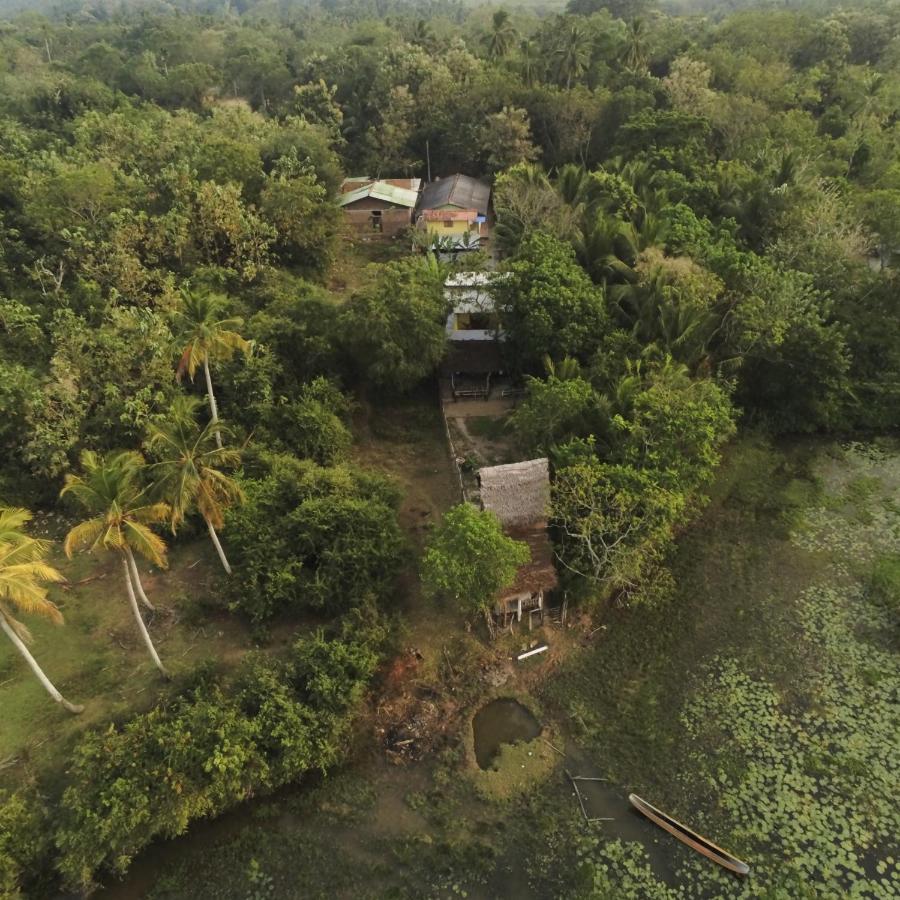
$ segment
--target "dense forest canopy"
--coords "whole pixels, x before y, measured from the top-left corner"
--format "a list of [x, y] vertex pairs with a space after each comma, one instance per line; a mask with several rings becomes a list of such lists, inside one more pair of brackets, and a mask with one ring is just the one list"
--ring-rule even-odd
[[[652, 602], [671, 587], [668, 551], [701, 506], [725, 444], [741, 427], [783, 434], [893, 430], [900, 398], [900, 3], [771, 5], [595, 0], [491, 6], [451, 2], [60, 2], [12, 3], [0, 25], [0, 515], [14, 514], [16, 529], [0, 530], [0, 554], [26, 554], [32, 568], [47, 547], [22, 537], [28, 506], [76, 517], [64, 549], [119, 553], [136, 619], [157, 668], [166, 671], [142, 622], [135, 555], [162, 569], [179, 531], [207, 530], [229, 578], [220, 589], [229, 609], [261, 631], [277, 617], [304, 615], [332, 630], [304, 637], [277, 660], [251, 656], [222, 681], [198, 674], [175, 701], [80, 745], [53, 849], [5, 851], [11, 892], [31, 857], [52, 854], [67, 886], [89, 886], [99, 871], [123, 868], [153, 838], [336, 760], [354, 707], [376, 667], [399, 571], [409, 564], [396, 484], [353, 459], [354, 415], [430, 380], [446, 351], [446, 277], [455, 265], [500, 269], [493, 291], [504, 336], [505, 365], [523, 396], [508, 424], [520, 452], [549, 457], [552, 478], [551, 533], [563, 583], [575, 602]], [[491, 252], [453, 261], [413, 249], [412, 234], [382, 249], [353, 246], [336, 199], [345, 176], [442, 177], [456, 172], [489, 180], [493, 193]], [[427, 588], [490, 617], [494, 594], [525, 556], [492, 521], [467, 510], [449, 515], [427, 554]], [[148, 789], [122, 774], [141, 747], [160, 744], [199, 721], [210, 757], [224, 733], [237, 751], [213, 778], [187, 752], [175, 762], [178, 789], [139, 815], [124, 801], [108, 834], [85, 829], [123, 783], [141, 797]], [[464, 553], [478, 534], [490, 576], [472, 588]], [[0, 593], [0, 624], [12, 622], [12, 600]], [[40, 583], [59, 581], [54, 569], [31, 569]], [[38, 815], [8, 803], [5, 815]]]

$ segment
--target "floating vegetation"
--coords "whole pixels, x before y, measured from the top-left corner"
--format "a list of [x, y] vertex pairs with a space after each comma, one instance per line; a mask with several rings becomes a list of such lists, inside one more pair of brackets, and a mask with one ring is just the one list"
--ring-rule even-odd
[[873, 564], [900, 552], [900, 511], [894, 501], [900, 482], [900, 456], [873, 445], [847, 444], [840, 458], [821, 458], [817, 470], [825, 494], [800, 519], [790, 538], [796, 547], [822, 555], [823, 565], [812, 584], [780, 601], [789, 605], [793, 637], [779, 634], [770, 654], [772, 663], [792, 652], [802, 661], [781, 684], [775, 676], [779, 669], [733, 647], [707, 660], [680, 713], [680, 738], [691, 749], [678, 768], [679, 795], [695, 801], [697, 827], [714, 831], [736, 852], [754, 860], [753, 874], [743, 885], [690, 859], [679, 865], [675, 887], [655, 880], [643, 847], [587, 838], [579, 850], [592, 896], [659, 898], [727, 897], [900, 897], [900, 713], [900, 657], [885, 638], [893, 628], [892, 611], [871, 589]]

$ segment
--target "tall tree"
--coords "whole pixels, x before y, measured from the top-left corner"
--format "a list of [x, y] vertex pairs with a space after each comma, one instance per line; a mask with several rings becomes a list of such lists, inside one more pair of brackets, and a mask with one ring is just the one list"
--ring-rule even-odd
[[142, 638], [154, 663], [162, 674], [169, 676], [153, 644], [137, 603], [135, 588], [146, 602], [134, 555], [135, 551], [161, 569], [166, 567], [166, 544], [149, 526], [170, 521], [171, 509], [167, 503], [150, 501], [148, 488], [140, 483], [145, 464], [143, 456], [135, 451], [124, 451], [103, 458], [92, 451], [83, 451], [81, 460], [84, 476], [68, 474], [61, 495], [71, 494], [91, 516], [71, 529], [65, 538], [64, 549], [70, 558], [77, 549], [92, 552], [97, 549], [114, 551], [121, 558], [129, 601]]
[[28, 537], [21, 529], [32, 517], [25, 509], [0, 508], [0, 626], [23, 657], [42, 685], [54, 700], [75, 715], [83, 711], [83, 707], [69, 702], [49, 680], [29, 650], [27, 644], [32, 640], [28, 628], [14, 614], [31, 615], [47, 619], [57, 624], [62, 624], [63, 616], [57, 607], [47, 596], [46, 584], [64, 582], [63, 575], [44, 561], [48, 546], [47, 542]]
[[538, 42], [531, 40], [522, 40], [519, 46], [520, 55], [519, 68], [523, 82], [530, 87], [539, 82], [546, 69], [546, 61]]
[[216, 437], [226, 430], [222, 424], [210, 422], [202, 427], [197, 421], [197, 411], [202, 402], [195, 397], [181, 396], [176, 399], [170, 419], [164, 424], [152, 427], [148, 443], [160, 459], [149, 467], [158, 475], [158, 485], [170, 506], [170, 520], [173, 532], [193, 507], [203, 517], [223, 567], [230, 576], [232, 571], [216, 531], [224, 525], [224, 512], [231, 505], [244, 499], [240, 486], [222, 469], [236, 467], [240, 462], [240, 453], [237, 449], [216, 447]]
[[563, 32], [556, 47], [555, 54], [556, 75], [559, 82], [567, 88], [571, 88], [573, 82], [582, 76], [586, 72], [591, 59], [591, 37], [584, 27], [576, 22], [572, 22]]
[[505, 57], [509, 52], [517, 36], [516, 30], [510, 20], [509, 14], [506, 10], [500, 9], [493, 13], [491, 29], [486, 38], [488, 57], [495, 60]]
[[623, 63], [626, 68], [634, 72], [641, 72], [647, 69], [647, 31], [644, 19], [635, 16], [628, 24], [623, 59]]
[[228, 299], [222, 295], [185, 290], [182, 294], [182, 304], [177, 314], [177, 325], [182, 339], [185, 343], [177, 371], [179, 380], [186, 371], [192, 380], [198, 367], [203, 367], [212, 422], [214, 427], [216, 444], [220, 450], [223, 446], [221, 434], [218, 428], [218, 410], [211, 377], [210, 364], [211, 359], [228, 360], [238, 351], [248, 354], [252, 347], [252, 343], [243, 338], [236, 330], [242, 326], [243, 320], [238, 317], [226, 317], [222, 314]]

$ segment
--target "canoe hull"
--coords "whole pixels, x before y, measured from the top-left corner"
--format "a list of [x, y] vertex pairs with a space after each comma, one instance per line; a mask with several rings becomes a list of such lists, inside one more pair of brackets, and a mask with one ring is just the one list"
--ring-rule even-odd
[[734, 856], [663, 812], [659, 810], [635, 794], [630, 794], [628, 799], [631, 804], [647, 818], [693, 849], [730, 871], [742, 876], [748, 875], [750, 871], [749, 865]]

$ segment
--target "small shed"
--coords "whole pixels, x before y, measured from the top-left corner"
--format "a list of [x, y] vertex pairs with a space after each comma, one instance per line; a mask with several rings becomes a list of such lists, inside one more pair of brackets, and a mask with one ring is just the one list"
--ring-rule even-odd
[[553, 551], [547, 530], [547, 520], [550, 504], [549, 464], [547, 457], [510, 464], [483, 468], [478, 473], [481, 490], [482, 507], [495, 513], [508, 536], [528, 544], [532, 560], [519, 568], [515, 581], [498, 595], [493, 613], [503, 626], [527, 618], [529, 629], [535, 617], [543, 621], [546, 594], [557, 586], [558, 578], [553, 559]]
[[357, 233], [372, 237], [395, 237], [413, 224], [415, 209], [419, 199], [421, 179], [373, 179], [366, 177], [345, 178], [338, 201], [348, 222]]

